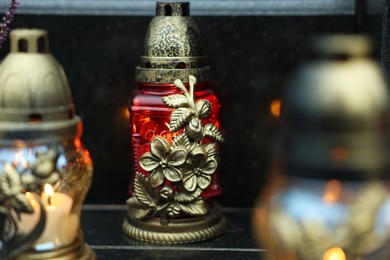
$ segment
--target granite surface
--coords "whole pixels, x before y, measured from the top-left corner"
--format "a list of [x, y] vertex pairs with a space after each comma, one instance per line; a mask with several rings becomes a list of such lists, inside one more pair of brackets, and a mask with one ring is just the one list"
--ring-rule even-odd
[[250, 209], [242, 208], [222, 208], [228, 223], [228, 230], [221, 236], [208, 241], [183, 245], [158, 245], [137, 241], [124, 235], [121, 230], [121, 226], [126, 214], [126, 209], [122, 206], [112, 206], [108, 205], [96, 206], [87, 206], [83, 208], [81, 221], [86, 243], [94, 250], [99, 259], [201, 259], [261, 259], [266, 254], [265, 250], [257, 249], [253, 241], [250, 228], [251, 214]]
[[[266, 182], [270, 160], [269, 143], [279, 123], [278, 118], [270, 116], [269, 107], [272, 100], [281, 97], [284, 85], [289, 75], [304, 58], [306, 38], [314, 34], [335, 33], [352, 33], [355, 29], [355, 16], [349, 16], [249, 16], [245, 17], [225, 16], [221, 17], [194, 17], [203, 36], [204, 46], [212, 68], [215, 84], [214, 89], [222, 105], [222, 114], [221, 123], [226, 142], [221, 148], [221, 162], [218, 175], [224, 191], [218, 200], [222, 206], [251, 207], [257, 195]], [[37, 27], [49, 30], [52, 51], [66, 71], [71, 87], [77, 112], [82, 117], [84, 124], [84, 134], [82, 140], [91, 153], [95, 170], [93, 182], [86, 203], [124, 204], [128, 196], [128, 186], [130, 181], [131, 169], [127, 106], [129, 96], [134, 89], [134, 69], [143, 50], [143, 43], [147, 27], [151, 17], [89, 16], [59, 16], [17, 15], [13, 27]], [[362, 31], [368, 33], [380, 43], [381, 15], [373, 15], [364, 20]], [[8, 51], [8, 42], [0, 50], [0, 58], [4, 57]]]

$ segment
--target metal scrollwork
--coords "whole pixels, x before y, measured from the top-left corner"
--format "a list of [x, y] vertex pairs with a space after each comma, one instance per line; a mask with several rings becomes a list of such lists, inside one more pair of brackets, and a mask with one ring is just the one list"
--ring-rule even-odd
[[210, 140], [223, 143], [224, 138], [215, 125], [209, 123], [204, 126], [201, 119], [209, 118], [211, 110], [211, 103], [207, 100], [195, 100], [194, 91], [196, 80], [195, 76], [189, 76], [189, 92], [181, 80], [175, 80], [174, 85], [183, 93], [171, 95], [161, 98], [165, 105], [173, 109], [170, 119], [170, 132], [180, 132], [172, 139], [172, 144], [166, 139], [157, 135], [151, 142], [150, 151], [143, 154], [139, 161], [141, 168], [150, 174], [136, 173], [134, 185], [135, 196], [130, 198], [127, 202], [130, 213], [137, 219], [141, 220], [159, 217], [162, 224], [168, 224], [170, 219], [185, 216], [205, 216], [209, 211], [208, 207], [201, 195], [203, 191], [211, 185], [219, 161], [218, 152], [218, 146], [214, 143], [205, 140]]
[[[10, 259], [24, 251], [40, 236], [44, 229], [46, 219], [46, 215], [44, 207], [39, 195], [43, 189], [43, 185], [47, 183], [52, 184], [56, 183], [60, 177], [60, 171], [57, 170], [56, 165], [58, 154], [55, 150], [48, 150], [46, 153], [35, 153], [36, 162], [23, 168], [24, 169], [18, 173], [18, 162], [10, 163], [5, 163], [0, 176], [0, 259]], [[22, 220], [21, 213], [32, 214], [34, 211], [31, 200], [34, 200], [39, 206], [39, 220], [28, 234], [18, 232], [18, 222]], [[27, 197], [27, 191], [31, 196]]]

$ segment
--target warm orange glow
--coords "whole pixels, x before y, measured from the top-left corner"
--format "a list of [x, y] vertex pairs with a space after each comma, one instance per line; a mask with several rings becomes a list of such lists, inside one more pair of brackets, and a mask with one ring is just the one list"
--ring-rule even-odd
[[129, 110], [127, 106], [124, 106], [120, 108], [121, 114], [124, 118], [128, 119], [130, 118], [130, 114]]
[[84, 158], [85, 164], [90, 165], [92, 164], [92, 159], [91, 159], [89, 151], [86, 149], [83, 150], [84, 156]]
[[330, 180], [326, 185], [323, 197], [323, 199], [325, 202], [330, 204], [335, 202], [339, 200], [341, 195], [342, 187], [340, 181], [336, 180]]
[[348, 157], [348, 152], [346, 148], [344, 147], [335, 147], [330, 151], [331, 157], [336, 161], [340, 161], [338, 162], [345, 161]]
[[343, 250], [339, 247], [335, 247], [328, 249], [325, 253], [322, 260], [346, 260], [346, 256]]
[[80, 148], [81, 146], [81, 140], [79, 139], [75, 139], [75, 144], [76, 148]]
[[271, 115], [275, 117], [279, 117], [281, 112], [281, 106], [282, 104], [280, 99], [275, 99], [271, 101], [270, 107], [270, 111]]

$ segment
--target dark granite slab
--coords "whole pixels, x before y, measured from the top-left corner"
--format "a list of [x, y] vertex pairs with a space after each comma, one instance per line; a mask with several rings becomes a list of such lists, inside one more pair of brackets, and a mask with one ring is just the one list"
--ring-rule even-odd
[[224, 208], [223, 210], [229, 224], [227, 232], [221, 236], [208, 241], [183, 245], [158, 245], [137, 241], [126, 236], [122, 233], [121, 228], [122, 223], [126, 215], [126, 210], [125, 206], [90, 206], [86, 205], [82, 212], [82, 225], [85, 237], [85, 241], [96, 253], [98, 259], [259, 259], [263, 255], [267, 253], [263, 250], [257, 249], [252, 239], [250, 226], [251, 210], [242, 208]]

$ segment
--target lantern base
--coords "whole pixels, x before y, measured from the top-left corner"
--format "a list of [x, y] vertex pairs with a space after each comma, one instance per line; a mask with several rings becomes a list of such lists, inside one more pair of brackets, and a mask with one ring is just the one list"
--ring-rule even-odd
[[17, 260], [55, 260], [53, 259], [60, 260], [67, 260], [71, 259], [86, 260], [96, 260], [96, 256], [94, 252], [88, 245], [83, 242], [84, 239], [78, 238], [74, 243], [68, 246], [52, 250], [43, 251], [39, 251], [33, 250], [27, 251], [22, 254], [15, 257], [14, 259]]
[[220, 235], [227, 229], [227, 223], [225, 218], [222, 213], [220, 206], [214, 201], [209, 201], [210, 211], [206, 216], [171, 219], [170, 223], [166, 225], [162, 225], [159, 218], [155, 218], [148, 220], [141, 220], [135, 219], [132, 215], [130, 210], [123, 224], [122, 229], [125, 234], [135, 239], [147, 242], [162, 244], [182, 244], [202, 241], [210, 239]]

